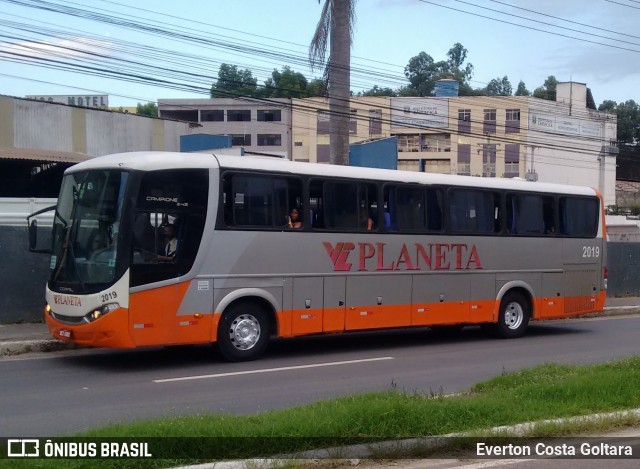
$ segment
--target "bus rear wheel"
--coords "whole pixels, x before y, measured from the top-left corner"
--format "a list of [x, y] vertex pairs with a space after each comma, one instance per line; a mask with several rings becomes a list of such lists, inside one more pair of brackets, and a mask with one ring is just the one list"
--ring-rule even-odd
[[253, 303], [244, 302], [235, 304], [224, 310], [218, 329], [217, 340], [220, 351], [225, 358], [230, 361], [247, 361], [256, 359], [263, 353], [267, 346], [270, 332], [266, 313], [262, 308]]
[[508, 292], [503, 298], [500, 304], [499, 316], [497, 324], [492, 324], [485, 328], [498, 337], [507, 339], [520, 337], [526, 332], [531, 314], [531, 306], [529, 301], [522, 293], [515, 292]]

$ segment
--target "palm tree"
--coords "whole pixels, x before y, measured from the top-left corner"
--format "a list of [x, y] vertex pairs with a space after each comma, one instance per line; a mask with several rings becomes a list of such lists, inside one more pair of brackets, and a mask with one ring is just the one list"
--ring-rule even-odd
[[330, 46], [329, 57], [325, 70], [325, 75], [328, 85], [330, 124], [330, 163], [344, 165], [348, 164], [349, 143], [350, 95], [350, 50], [352, 41], [353, 25], [355, 21], [355, 6], [356, 0], [325, 0], [319, 22], [310, 45], [309, 55], [312, 67], [316, 65], [325, 63], [327, 44]]

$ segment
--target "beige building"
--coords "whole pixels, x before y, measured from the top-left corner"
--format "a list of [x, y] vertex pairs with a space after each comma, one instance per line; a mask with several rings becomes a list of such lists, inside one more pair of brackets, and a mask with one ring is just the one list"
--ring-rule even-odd
[[[398, 169], [487, 177], [519, 177], [525, 179], [596, 187], [604, 194], [606, 205], [615, 204], [615, 146], [617, 125], [615, 116], [597, 111], [588, 105], [590, 94], [585, 85], [577, 83], [559, 83], [556, 102], [530, 97], [486, 97], [482, 96], [426, 97], [358, 97], [351, 100], [350, 143], [377, 138], [396, 136], [398, 144]], [[329, 148], [328, 103], [323, 98], [292, 99], [292, 130], [293, 148], [292, 159], [301, 161], [329, 162]]]
[[[377, 138], [396, 137], [398, 148], [397, 169], [490, 177], [519, 177], [524, 179], [597, 187], [603, 194], [607, 205], [615, 204], [616, 148], [611, 144], [616, 138], [617, 124], [615, 115], [598, 112], [585, 84], [568, 82], [558, 84], [556, 102], [529, 97], [452, 96], [448, 97], [359, 97], [351, 99], [350, 142], [354, 143]], [[205, 133], [231, 136], [233, 147], [242, 147], [248, 152], [277, 154], [294, 160], [325, 163], [329, 161], [329, 113], [327, 100], [322, 98], [292, 99], [228, 99], [158, 100], [158, 106], [161, 117], [197, 123], [202, 127], [191, 129], [190, 133]]]
[[158, 100], [159, 117], [196, 123], [200, 125], [191, 130], [190, 134], [211, 134], [232, 136], [232, 147], [243, 147], [247, 152], [274, 154], [287, 157], [291, 154], [291, 100], [287, 98], [261, 99], [246, 98], [241, 99], [225, 98], [216, 98], [212, 99], [162, 99]]

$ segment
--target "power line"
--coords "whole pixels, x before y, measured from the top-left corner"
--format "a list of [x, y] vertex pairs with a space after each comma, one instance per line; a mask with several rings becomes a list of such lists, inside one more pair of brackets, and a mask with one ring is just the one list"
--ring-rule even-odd
[[606, 0], [607, 2], [616, 4], [630, 8], [636, 9], [640, 9], [640, 7], [638, 7], [631, 5], [626, 4], [611, 0]]
[[640, 36], [633, 35], [611, 30], [571, 20], [532, 10], [514, 5], [502, 1], [496, 0], [490, 0], [490, 1], [510, 7], [516, 9], [555, 19], [565, 22], [582, 26], [598, 30], [629, 37], [640, 39]]
[[[479, 14], [440, 4], [427, 0], [418, 0], [420, 2], [470, 15], [514, 26], [544, 33], [595, 44], [627, 51], [640, 53], [640, 50], [598, 42], [587, 39], [575, 37], [569, 35], [524, 25]], [[453, 0], [457, 2], [461, 0]], [[467, 1], [462, 3], [468, 3]], [[482, 6], [477, 8], [483, 8]]]
[[[187, 86], [183, 83], [179, 83], [164, 79], [158, 79], [142, 74], [125, 73], [104, 67], [85, 67], [81, 65], [74, 68], [77, 70], [84, 70], [88, 73], [100, 76], [107, 76], [130, 81], [136, 81], [142, 83], [151, 82], [166, 87], [185, 90], [198, 93], [208, 92], [208, 88], [193, 85]], [[52, 61], [46, 65], [53, 68], [66, 69], [73, 69], [73, 64], [66, 64], [61, 61]], [[166, 67], [156, 67], [157, 70], [161, 70], [165, 73], [175, 73], [180, 70], [170, 69]], [[25, 57], [24, 54], [16, 60], [34, 61], [33, 57]], [[192, 74], [192, 78], [205, 79], [211, 79], [207, 76], [196, 76], [196, 74]], [[136, 63], [136, 65], [143, 65], [146, 71], [147, 64]], [[307, 110], [310, 112], [317, 112], [318, 108]], [[120, 60], [113, 57], [109, 57], [110, 60]], [[230, 97], [242, 98], [231, 94]], [[434, 129], [425, 129], [429, 131]]]

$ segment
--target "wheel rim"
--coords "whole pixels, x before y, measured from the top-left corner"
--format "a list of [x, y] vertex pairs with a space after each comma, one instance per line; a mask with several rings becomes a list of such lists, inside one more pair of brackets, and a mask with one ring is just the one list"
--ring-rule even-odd
[[504, 322], [506, 326], [510, 329], [514, 330], [519, 328], [523, 322], [524, 316], [524, 311], [522, 306], [517, 302], [511, 302], [506, 305], [504, 317]]
[[229, 332], [230, 340], [234, 347], [240, 350], [248, 350], [254, 347], [259, 341], [261, 333], [260, 323], [253, 315], [245, 314], [237, 317], [232, 323]]

